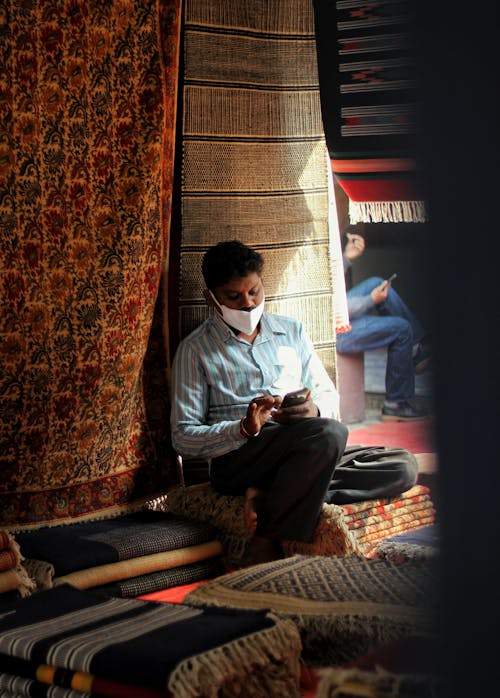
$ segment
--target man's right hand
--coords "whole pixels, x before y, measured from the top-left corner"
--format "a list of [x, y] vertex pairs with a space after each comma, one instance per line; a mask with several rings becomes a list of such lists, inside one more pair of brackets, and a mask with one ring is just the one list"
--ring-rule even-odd
[[376, 305], [385, 301], [387, 298], [390, 286], [391, 286], [390, 281], [384, 280], [380, 285], [376, 287], [371, 291], [371, 295], [373, 300]]
[[279, 398], [269, 395], [261, 396], [253, 400], [248, 406], [246, 415], [243, 421], [243, 428], [251, 437], [260, 431], [262, 427], [270, 418], [272, 409], [276, 406], [278, 406]]

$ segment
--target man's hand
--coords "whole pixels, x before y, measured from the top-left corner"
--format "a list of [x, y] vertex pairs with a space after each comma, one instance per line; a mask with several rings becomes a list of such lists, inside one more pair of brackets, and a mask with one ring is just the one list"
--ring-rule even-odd
[[281, 407], [282, 398], [278, 397], [277, 400], [278, 402], [277, 409], [273, 412], [272, 417], [273, 420], [281, 424], [286, 424], [294, 421], [300, 419], [314, 417], [318, 417], [318, 409], [312, 400], [310, 390], [307, 399], [300, 404], [284, 408]]
[[389, 289], [391, 285], [389, 281], [385, 280], [380, 285], [376, 287], [371, 291], [371, 295], [374, 302], [376, 304], [382, 303], [386, 300], [388, 295]]
[[277, 396], [272, 396], [268, 395], [256, 398], [248, 405], [247, 412], [242, 424], [245, 431], [250, 436], [254, 436], [260, 431], [262, 427], [269, 419], [271, 415], [271, 411], [274, 407], [279, 405], [281, 399]]
[[346, 233], [347, 242], [344, 248], [343, 253], [350, 261], [352, 261], [362, 255], [364, 251], [365, 247], [365, 243], [364, 238], [360, 235], [356, 234]]

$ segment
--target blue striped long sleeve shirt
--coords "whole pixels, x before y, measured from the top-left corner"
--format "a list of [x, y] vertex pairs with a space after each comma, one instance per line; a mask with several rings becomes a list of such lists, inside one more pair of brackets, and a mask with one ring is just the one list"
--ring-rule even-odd
[[338, 418], [339, 406], [339, 394], [315, 351], [312, 343], [301, 322], [292, 318], [264, 313], [260, 322], [260, 331], [252, 345], [236, 336], [219, 315], [215, 313], [179, 343], [172, 365], [171, 428], [173, 447], [183, 457], [200, 457], [208, 460], [238, 448], [247, 441], [240, 434], [239, 423], [253, 397], [265, 394], [281, 395], [304, 386], [311, 389], [311, 396], [322, 416]]

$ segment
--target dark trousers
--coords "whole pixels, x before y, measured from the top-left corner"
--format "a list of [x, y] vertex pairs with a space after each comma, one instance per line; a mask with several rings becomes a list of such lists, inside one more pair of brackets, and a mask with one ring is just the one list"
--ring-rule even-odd
[[229, 495], [243, 495], [248, 487], [255, 487], [266, 492], [257, 521], [257, 534], [278, 541], [290, 540], [307, 541], [311, 540], [317, 520], [336, 466], [345, 449], [348, 433], [347, 428], [336, 420], [323, 418], [306, 418], [285, 426], [270, 421], [264, 426], [258, 437], [250, 439], [238, 449], [211, 461], [211, 483], [219, 493]]
[[323, 502], [342, 504], [378, 498], [393, 497], [408, 489], [417, 481], [418, 464], [414, 455], [404, 449], [385, 447], [346, 446], [348, 431], [345, 426], [333, 419], [307, 418], [286, 426], [268, 421], [257, 438], [250, 439], [240, 448], [211, 461], [211, 483], [219, 493], [229, 495], [243, 495], [248, 487], [258, 488], [265, 493], [258, 515], [257, 534], [278, 541], [290, 540], [311, 541]]
[[412, 453], [404, 449], [396, 447], [349, 445], [345, 450], [336, 468], [325, 498], [326, 503], [343, 504], [381, 498], [389, 498], [394, 497], [409, 489], [417, 481], [418, 473], [418, 462]]

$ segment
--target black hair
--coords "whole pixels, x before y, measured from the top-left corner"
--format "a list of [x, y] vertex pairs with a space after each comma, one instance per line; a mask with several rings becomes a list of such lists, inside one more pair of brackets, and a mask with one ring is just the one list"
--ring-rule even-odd
[[211, 291], [235, 278], [243, 278], [254, 272], [260, 275], [263, 269], [264, 261], [261, 254], [237, 240], [231, 240], [218, 243], [207, 250], [202, 261], [202, 272], [206, 286]]

